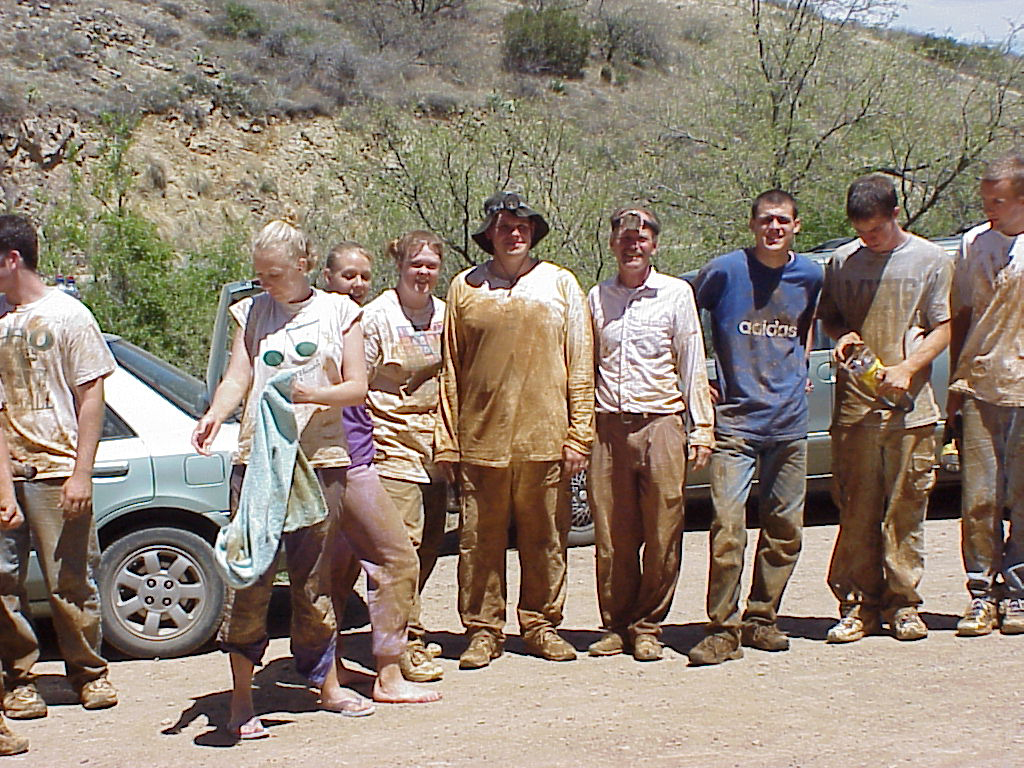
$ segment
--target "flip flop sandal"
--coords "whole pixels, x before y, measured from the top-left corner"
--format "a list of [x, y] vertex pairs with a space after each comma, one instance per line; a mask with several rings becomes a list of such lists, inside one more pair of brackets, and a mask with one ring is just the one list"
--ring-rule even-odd
[[253, 717], [241, 724], [229, 726], [230, 732], [239, 740], [257, 740], [270, 737], [271, 733], [266, 728], [262, 722], [258, 717]]
[[375, 711], [375, 707], [372, 701], [363, 697], [359, 697], [355, 699], [344, 699], [338, 702], [327, 702], [323, 700], [320, 701], [320, 707], [324, 710], [340, 714], [346, 717], [362, 717], [372, 715]]

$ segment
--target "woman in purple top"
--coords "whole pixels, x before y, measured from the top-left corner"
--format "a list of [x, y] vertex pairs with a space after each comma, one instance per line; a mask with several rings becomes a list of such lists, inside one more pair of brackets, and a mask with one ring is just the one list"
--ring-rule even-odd
[[[391, 534], [405, 528], [402, 517], [382, 485], [374, 461], [373, 425], [365, 404], [343, 409], [343, 419], [351, 462], [348, 469], [347, 484], [342, 506], [360, 519], [370, 519], [372, 511]], [[367, 300], [372, 276], [372, 255], [358, 244], [348, 241], [334, 246], [329, 253], [323, 272], [325, 290], [348, 295], [361, 305]], [[361, 563], [354, 555], [348, 540], [352, 534], [343, 524], [333, 535], [332, 568], [332, 595], [336, 620], [340, 629], [346, 602], [359, 575]], [[380, 684], [373, 690], [376, 701], [410, 702], [431, 702], [441, 698], [439, 693], [426, 690], [403, 680], [405, 653], [404, 648], [400, 658], [386, 669], [378, 665], [378, 678], [382, 681], [386, 673], [391, 683], [386, 691], [379, 691]], [[389, 631], [386, 638], [380, 638], [380, 628], [372, 627], [374, 649], [382, 642], [392, 649], [400, 641]], [[351, 670], [345, 670], [339, 651], [339, 678], [351, 684], [361, 682], [361, 674]], [[393, 607], [407, 618], [413, 606], [411, 602]], [[432, 661], [437, 668], [437, 680], [441, 675], [440, 665]], [[373, 574], [367, 571], [368, 579], [372, 583]], [[337, 648], [341, 648], [340, 633]], [[408, 547], [413, 546], [406, 536]]]

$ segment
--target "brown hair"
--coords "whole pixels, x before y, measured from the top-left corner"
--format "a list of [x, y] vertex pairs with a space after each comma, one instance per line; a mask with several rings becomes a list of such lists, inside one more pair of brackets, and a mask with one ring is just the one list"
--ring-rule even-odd
[[387, 244], [387, 252], [394, 260], [397, 265], [401, 265], [403, 260], [418, 250], [424, 243], [443, 260], [444, 254], [444, 242], [437, 234], [424, 230], [413, 230], [400, 237], [392, 240]]
[[281, 248], [297, 262], [301, 258], [305, 258], [307, 263], [307, 271], [311, 271], [317, 267], [317, 255], [305, 234], [298, 228], [285, 220], [277, 219], [270, 222], [257, 234], [252, 243], [252, 251], [274, 248]]
[[38, 261], [38, 236], [35, 228], [27, 217], [15, 214], [0, 215], [0, 251], [19, 251], [23, 265], [33, 271], [37, 271]]
[[366, 248], [356, 241], [346, 240], [338, 243], [331, 247], [326, 259], [325, 266], [329, 269], [336, 270], [336, 260], [342, 256], [350, 253], [354, 253], [366, 259], [368, 263], [372, 266], [374, 259], [373, 254]]
[[757, 219], [760, 207], [763, 205], [789, 205], [793, 212], [794, 220], [799, 218], [797, 203], [793, 195], [786, 191], [777, 188], [759, 194], [754, 200], [751, 206], [751, 219]]
[[846, 210], [847, 216], [850, 221], [864, 221], [878, 217], [890, 218], [898, 204], [896, 189], [891, 179], [879, 173], [873, 173], [858, 178], [851, 183], [847, 191]]
[[986, 168], [981, 180], [988, 182], [996, 182], [1007, 178], [1010, 182], [1014, 192], [1017, 196], [1024, 197], [1024, 156], [1017, 153], [1012, 153], [991, 162]]
[[618, 229], [622, 219], [625, 214], [631, 212], [636, 212], [640, 214], [646, 219], [655, 235], [656, 236], [660, 234], [661, 226], [660, 221], [656, 215], [648, 208], [637, 206], [625, 206], [617, 209], [611, 214], [610, 221], [612, 234], [614, 235]]

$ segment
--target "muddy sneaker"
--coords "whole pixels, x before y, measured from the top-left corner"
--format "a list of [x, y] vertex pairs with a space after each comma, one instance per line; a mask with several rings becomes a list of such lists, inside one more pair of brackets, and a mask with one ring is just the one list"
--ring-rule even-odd
[[904, 607], [895, 612], [890, 622], [892, 632], [896, 639], [903, 641], [909, 641], [923, 639], [928, 635], [928, 629], [915, 607]]
[[607, 656], [616, 655], [622, 653], [626, 650], [626, 644], [622, 635], [618, 632], [610, 631], [589, 646], [588, 647], [588, 654], [591, 656]]
[[742, 658], [743, 652], [737, 637], [730, 632], [717, 632], [706, 636], [693, 648], [688, 652], [689, 663], [694, 666], [713, 665], [719, 664], [725, 661]]
[[546, 628], [524, 639], [524, 645], [529, 652], [550, 661], [568, 661], [577, 659], [576, 650], [553, 629]]
[[772, 652], [787, 651], [790, 646], [789, 637], [775, 625], [756, 622], [747, 622], [742, 625], [741, 632], [741, 639], [742, 645], [760, 650]]
[[826, 642], [834, 644], [848, 643], [858, 641], [875, 630], [877, 630], [877, 625], [867, 623], [858, 616], [846, 616], [828, 630]]
[[107, 678], [102, 677], [88, 682], [82, 686], [79, 695], [80, 702], [85, 709], [90, 710], [104, 709], [115, 706], [118, 702], [117, 691]]
[[28, 738], [16, 735], [10, 729], [4, 720], [0, 720], [0, 756], [8, 756], [20, 754], [28, 751], [29, 746], [29, 742]]
[[635, 660], [644, 662], [662, 660], [663, 645], [655, 636], [647, 634], [641, 634], [634, 639], [633, 656]]
[[1011, 635], [1024, 633], [1024, 599], [1020, 598], [1003, 599], [999, 605], [1001, 617], [1000, 631], [1004, 634]]
[[968, 637], [988, 635], [997, 627], [997, 607], [992, 601], [979, 597], [974, 597], [956, 626], [956, 635]]
[[430, 648], [426, 646], [420, 641], [416, 640], [409, 643], [406, 650], [399, 659], [399, 663], [402, 674], [406, 680], [419, 683], [426, 682], [433, 682], [442, 679], [444, 672], [440, 664], [436, 662]]
[[461, 669], [478, 669], [488, 666], [492, 660], [503, 654], [503, 645], [493, 634], [483, 629], [473, 634], [467, 647], [460, 656], [459, 665]]
[[4, 712], [10, 719], [33, 719], [45, 717], [47, 713], [47, 706], [34, 684], [29, 683], [17, 686], [5, 695], [3, 701]]

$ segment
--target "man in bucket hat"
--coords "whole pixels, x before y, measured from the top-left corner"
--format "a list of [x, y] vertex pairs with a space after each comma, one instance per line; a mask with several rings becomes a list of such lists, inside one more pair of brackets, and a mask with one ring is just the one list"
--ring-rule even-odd
[[593, 398], [593, 362], [590, 323], [583, 293], [572, 272], [531, 256], [531, 249], [549, 232], [546, 220], [513, 193], [496, 193], [484, 202], [484, 221], [471, 236], [493, 258], [454, 277], [448, 293], [444, 334], [439, 417], [435, 443], [435, 460], [453, 480], [457, 470], [463, 494], [459, 571], [459, 611], [470, 642], [460, 658], [460, 668], [483, 668], [503, 652], [506, 605], [505, 555], [509, 522], [515, 522], [521, 571], [518, 619], [527, 651], [552, 661], [576, 659], [576, 650], [554, 631], [562, 619], [565, 591], [567, 537], [570, 525], [568, 480], [585, 467], [592, 442]]

